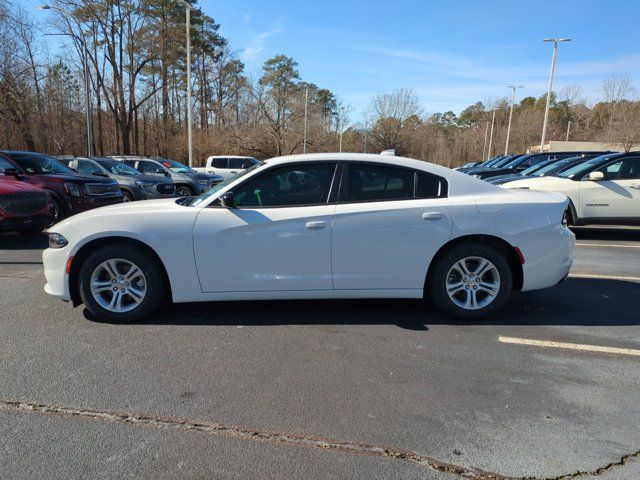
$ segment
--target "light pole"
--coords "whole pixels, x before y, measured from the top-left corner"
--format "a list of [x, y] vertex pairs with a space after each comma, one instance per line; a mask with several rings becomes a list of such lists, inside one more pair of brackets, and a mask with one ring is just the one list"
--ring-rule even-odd
[[482, 160], [486, 159], [485, 158], [485, 155], [487, 143], [488, 136], [489, 122], [487, 121], [486, 123], [484, 139], [482, 156]]
[[491, 125], [490, 136], [487, 154], [487, 160], [490, 158], [491, 152], [494, 127], [496, 111], [495, 108], [493, 111]]
[[505, 147], [505, 156], [508, 155], [508, 149], [510, 136], [510, 132], [512, 121], [512, 117], [514, 108], [516, 88], [521, 88], [524, 86], [518, 85], [510, 85], [506, 87], [513, 89], [512, 93], [512, 97], [508, 125]]
[[179, 4], [185, 7], [186, 19], [186, 28], [187, 72], [187, 117], [188, 149], [188, 163], [189, 167], [193, 167], [193, 155], [192, 132], [192, 116], [191, 93], [191, 33], [190, 35], [191, 25], [190, 19], [192, 6], [186, 0], [178, 0]]
[[307, 149], [307, 136], [308, 102], [308, 87], [306, 87], [305, 90], [305, 97], [304, 118], [304, 125], [303, 146], [303, 153], [307, 154], [306, 153]]
[[565, 144], [565, 150], [566, 150], [569, 139], [570, 130], [572, 121], [570, 119], [568, 122], [566, 135]]
[[[92, 115], [89, 73], [88, 68], [88, 58], [89, 52], [82, 31], [78, 37], [82, 46], [83, 50], [82, 60], [86, 103], [86, 123], [87, 145], [87, 156], [91, 157], [93, 154]], [[70, 13], [57, 7], [46, 4], [36, 6], [37, 10], [55, 10], [62, 16], [64, 21], [71, 31], [69, 22], [65, 16], [70, 16]], [[70, 36], [77, 37], [71, 33]]]
[[544, 39], [543, 42], [553, 42], [554, 44], [552, 59], [548, 89], [545, 111], [542, 134], [541, 139], [541, 144], [540, 151], [543, 152], [546, 139], [546, 134], [552, 89], [558, 46], [558, 43], [572, 41], [568, 38], [550, 38], [548, 39]]
[[364, 152], [366, 155], [367, 151], [367, 147], [368, 133], [368, 122], [365, 122], [364, 142]]

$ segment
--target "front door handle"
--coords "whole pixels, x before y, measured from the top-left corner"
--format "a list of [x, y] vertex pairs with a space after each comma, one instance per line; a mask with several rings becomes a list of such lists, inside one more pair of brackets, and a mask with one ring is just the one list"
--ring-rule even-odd
[[640, 189], [640, 184], [634, 184], [630, 185], [630, 188], [636, 189]]
[[436, 220], [440, 219], [444, 216], [442, 212], [426, 212], [422, 214], [422, 218], [427, 221]]
[[309, 229], [321, 229], [325, 227], [326, 225], [327, 224], [323, 221], [309, 221], [311, 222], [307, 222], [305, 226]]
[[237, 174], [237, 171], [233, 170], [229, 173], [235, 174], [236, 172]]

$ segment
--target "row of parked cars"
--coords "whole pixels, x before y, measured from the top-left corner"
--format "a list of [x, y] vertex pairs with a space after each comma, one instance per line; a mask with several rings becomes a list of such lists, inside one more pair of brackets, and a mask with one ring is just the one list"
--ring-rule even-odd
[[564, 193], [569, 199], [569, 203], [565, 216], [567, 223], [574, 225], [599, 224], [632, 225], [640, 225], [640, 152], [621, 153], [617, 152], [590, 151], [574, 152], [551, 152], [528, 154], [519, 154], [495, 157], [486, 161], [468, 164], [456, 170], [505, 188], [546, 191]]
[[197, 172], [185, 165], [169, 159], [126, 156], [117, 156], [106, 158], [93, 158], [67, 156], [55, 157], [33, 152], [17, 151], [0, 151], [0, 231], [16, 231], [26, 234], [38, 233], [48, 226], [70, 215], [98, 207], [123, 202], [180, 196], [186, 197], [200, 194], [224, 180], [224, 176], [212, 173]]

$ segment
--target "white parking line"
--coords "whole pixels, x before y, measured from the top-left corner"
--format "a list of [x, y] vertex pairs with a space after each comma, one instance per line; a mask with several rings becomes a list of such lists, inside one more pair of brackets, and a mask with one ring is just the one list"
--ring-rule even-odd
[[536, 340], [515, 337], [499, 336], [498, 338], [499, 342], [503, 343], [523, 345], [543, 347], [567, 349], [576, 350], [625, 355], [640, 356], [640, 350], [634, 349], [620, 348], [581, 344]]
[[599, 279], [614, 280], [625, 281], [640, 282], [640, 277], [632, 276], [619, 276], [607, 275], [584, 273], [570, 273], [568, 278], [582, 278]]
[[636, 245], [608, 244], [586, 243], [577, 242], [575, 245], [577, 246], [596, 247], [622, 248], [640, 248], [640, 245]]

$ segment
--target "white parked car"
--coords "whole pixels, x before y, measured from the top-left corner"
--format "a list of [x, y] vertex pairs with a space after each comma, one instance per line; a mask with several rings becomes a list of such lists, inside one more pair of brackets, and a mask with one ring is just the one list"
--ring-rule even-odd
[[48, 230], [50, 247], [43, 254], [47, 293], [75, 304], [83, 303], [95, 317], [108, 321], [131, 321], [151, 315], [165, 299], [179, 302], [266, 299], [381, 298], [427, 298], [448, 315], [465, 318], [479, 317], [499, 310], [514, 290], [524, 291], [550, 287], [562, 281], [569, 273], [575, 236], [561, 222], [568, 201], [564, 195], [507, 190], [444, 167], [406, 158], [360, 154], [312, 154], [276, 158], [256, 165], [197, 197], [170, 200], [152, 200], [98, 209], [67, 219]]
[[220, 175], [225, 179], [232, 177], [244, 170], [253, 166], [259, 163], [259, 161], [253, 157], [241, 156], [211, 156], [208, 157], [204, 167], [197, 168], [194, 170], [206, 173], [210, 173]]
[[551, 177], [534, 177], [505, 183], [501, 187], [515, 189], [527, 189], [563, 193], [570, 199], [566, 214], [567, 222], [574, 225], [599, 224], [636, 225], [640, 224], [640, 151], [623, 154], [617, 153], [603, 155], [586, 161]]

